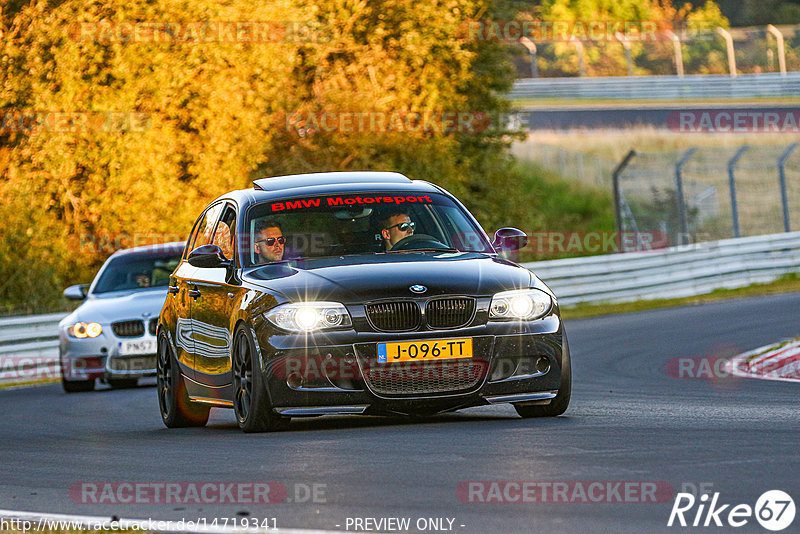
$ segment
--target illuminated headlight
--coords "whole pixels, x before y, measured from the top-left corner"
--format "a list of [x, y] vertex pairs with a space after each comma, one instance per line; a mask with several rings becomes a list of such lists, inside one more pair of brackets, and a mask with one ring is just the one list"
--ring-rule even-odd
[[68, 334], [72, 337], [80, 339], [87, 338], [97, 338], [102, 332], [102, 328], [100, 324], [95, 322], [87, 323], [80, 322], [70, 326], [67, 330]]
[[289, 331], [302, 332], [340, 328], [353, 326], [348, 312], [342, 304], [334, 302], [306, 302], [304, 303], [293, 303], [281, 305], [271, 310], [264, 315], [267, 320], [278, 328]]
[[491, 302], [489, 315], [490, 319], [499, 320], [531, 320], [539, 318], [547, 314], [552, 307], [552, 298], [546, 293], [536, 289], [526, 289], [524, 290], [516, 290], [501, 292], [494, 295]]

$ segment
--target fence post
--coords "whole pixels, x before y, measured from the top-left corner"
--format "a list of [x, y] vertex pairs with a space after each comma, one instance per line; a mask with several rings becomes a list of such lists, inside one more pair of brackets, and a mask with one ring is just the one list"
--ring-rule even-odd
[[785, 49], [784, 38], [781, 32], [773, 25], [769, 24], [767, 27], [767, 31], [775, 37], [777, 42], [778, 55], [779, 65], [779, 69], [782, 76], [786, 76], [786, 70]]
[[683, 59], [682, 54], [681, 43], [680, 39], [670, 30], [666, 30], [667, 35], [669, 36], [673, 43], [674, 53], [674, 57], [676, 68], [677, 76], [682, 77], [684, 76], [684, 70]]
[[[631, 160], [636, 154], [635, 150], [630, 150], [620, 163], [617, 165], [612, 174], [612, 183], [614, 199], [614, 205], [616, 224], [620, 241], [621, 243], [623, 227], [622, 229], [621, 203], [621, 195], [619, 185], [619, 177]], [[619, 251], [622, 251], [621, 246]]]
[[524, 45], [528, 49], [530, 58], [531, 68], [531, 72], [532, 78], [538, 78], [537, 48], [535, 43], [525, 36], [520, 37], [520, 43]]
[[676, 164], [675, 169], [676, 190], [681, 231], [680, 244], [684, 245], [688, 244], [688, 237], [689, 235], [687, 215], [685, 206], [682, 175], [682, 169], [685, 164], [697, 150], [697, 147], [692, 147], [687, 150]]
[[634, 76], [634, 65], [632, 55], [631, 45], [628, 39], [620, 32], [616, 32], [615, 35], [616, 39], [622, 44], [624, 52], [626, 63], [627, 68], [628, 76]]
[[725, 39], [726, 44], [730, 76], [735, 78], [737, 75], [734, 46], [733, 40], [731, 35], [728, 31], [721, 27], [717, 27], [716, 32]]
[[740, 237], [740, 233], [738, 215], [738, 211], [736, 195], [734, 169], [736, 164], [740, 158], [749, 147], [748, 145], [742, 145], [728, 163], [729, 186], [730, 190], [731, 206], [733, 223], [734, 237]]
[[790, 223], [788, 201], [785, 172], [785, 164], [792, 153], [800, 144], [800, 143], [793, 143], [786, 149], [780, 157], [778, 163], [780, 185], [783, 211], [784, 229], [785, 232], [790, 232]]
[[576, 53], [578, 59], [579, 69], [579, 76], [583, 77], [586, 75], [586, 71], [584, 57], [584, 47], [582, 42], [573, 36], [572, 36], [570, 40], [575, 47]]

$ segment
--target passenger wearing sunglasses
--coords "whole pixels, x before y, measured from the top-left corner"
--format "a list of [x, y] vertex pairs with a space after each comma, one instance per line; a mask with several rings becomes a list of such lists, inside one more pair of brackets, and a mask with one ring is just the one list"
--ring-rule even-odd
[[257, 256], [257, 263], [264, 263], [283, 260], [285, 240], [280, 224], [276, 221], [272, 220], [267, 220], [257, 225], [254, 249]]
[[383, 222], [381, 232], [387, 251], [391, 250], [394, 245], [402, 239], [413, 234], [415, 227], [415, 223], [411, 221], [410, 217], [404, 212], [390, 214]]

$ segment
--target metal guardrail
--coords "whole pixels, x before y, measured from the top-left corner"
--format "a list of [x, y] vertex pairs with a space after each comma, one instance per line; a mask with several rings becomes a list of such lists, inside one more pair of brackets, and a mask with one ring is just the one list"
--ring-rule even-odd
[[669, 75], [602, 77], [547, 78], [533, 78], [517, 79], [509, 96], [513, 100], [536, 98], [582, 99], [659, 100], [713, 98], [787, 97], [800, 95], [800, 72], [790, 72], [783, 76], [779, 73], [741, 74], [735, 77], [727, 75], [689, 75], [683, 76]]
[[58, 368], [58, 323], [67, 313], [15, 317], [0, 319], [0, 382], [8, 383], [47, 378], [58, 378], [60, 372]]
[[538, 275], [556, 294], [561, 305], [569, 305], [578, 303], [619, 302], [664, 298], [678, 298], [698, 295], [722, 288], [733, 288], [772, 281], [785, 274], [800, 272], [800, 232], [793, 232], [700, 243], [647, 252], [636, 252], [528, 263], [522, 264]]

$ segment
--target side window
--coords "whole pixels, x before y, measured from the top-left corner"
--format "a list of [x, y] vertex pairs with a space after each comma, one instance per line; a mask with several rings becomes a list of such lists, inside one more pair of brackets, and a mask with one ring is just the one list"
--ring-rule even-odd
[[193, 234], [190, 239], [189, 245], [186, 249], [190, 252], [200, 246], [212, 243], [212, 237], [215, 223], [217, 222], [220, 212], [225, 204], [220, 203], [206, 210], [196, 226]]
[[219, 246], [226, 258], [233, 259], [236, 214], [234, 209], [229, 203], [225, 208], [214, 235], [213, 244]]

